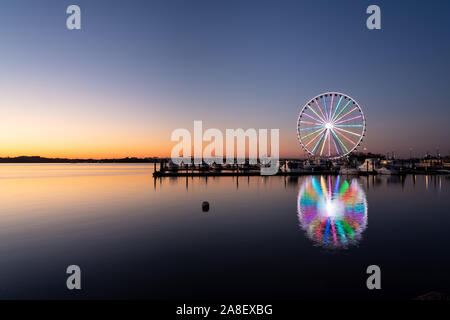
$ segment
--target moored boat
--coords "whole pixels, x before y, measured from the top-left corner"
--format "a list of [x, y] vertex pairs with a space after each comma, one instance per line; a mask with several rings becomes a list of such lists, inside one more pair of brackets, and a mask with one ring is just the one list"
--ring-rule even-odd
[[341, 167], [339, 171], [340, 174], [345, 175], [358, 175], [359, 172], [357, 168], [347, 167]]
[[378, 174], [387, 175], [397, 174], [399, 173], [398, 170], [397, 170], [393, 168], [381, 167], [376, 169], [375, 169]]

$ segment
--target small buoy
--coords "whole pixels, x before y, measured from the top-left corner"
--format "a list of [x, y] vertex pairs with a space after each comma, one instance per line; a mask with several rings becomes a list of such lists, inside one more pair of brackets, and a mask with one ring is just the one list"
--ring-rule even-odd
[[203, 201], [202, 204], [202, 208], [203, 212], [208, 212], [209, 210], [209, 202], [205, 201]]

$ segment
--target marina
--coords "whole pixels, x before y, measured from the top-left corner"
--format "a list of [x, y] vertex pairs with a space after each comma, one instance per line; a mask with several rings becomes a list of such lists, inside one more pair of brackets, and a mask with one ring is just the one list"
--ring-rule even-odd
[[[281, 176], [325, 175], [353, 175], [357, 176], [370, 175], [401, 175], [410, 174], [443, 175], [450, 175], [450, 162], [443, 160], [438, 161], [416, 160], [385, 160], [366, 158], [362, 163], [354, 159], [347, 162], [340, 162], [324, 161], [320, 159], [312, 160], [294, 160], [290, 159], [278, 160], [279, 164], [278, 172], [274, 175]], [[214, 163], [211, 166], [206, 163], [198, 164], [193, 163], [176, 165], [170, 160], [161, 160], [159, 167], [154, 162], [154, 168], [153, 177], [173, 177], [238, 176], [257, 176], [261, 175], [261, 164], [251, 165], [247, 161], [243, 164], [237, 164], [236, 161], [232, 164], [219, 165]]]

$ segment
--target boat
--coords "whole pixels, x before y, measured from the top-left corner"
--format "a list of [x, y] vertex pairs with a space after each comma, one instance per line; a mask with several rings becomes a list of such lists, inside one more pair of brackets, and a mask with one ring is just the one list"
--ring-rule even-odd
[[358, 175], [359, 172], [357, 168], [347, 167], [341, 167], [339, 171], [340, 174], [345, 175]]
[[373, 173], [375, 172], [374, 161], [373, 159], [365, 159], [364, 163], [362, 164], [358, 167], [358, 171], [361, 173]]
[[391, 168], [384, 167], [380, 167], [380, 168], [375, 169], [378, 174], [387, 175], [397, 174], [399, 173], [398, 170]]
[[304, 172], [307, 170], [304, 170], [302, 163], [303, 162], [297, 161], [287, 161], [287, 163], [284, 168], [285, 171], [288, 172]]

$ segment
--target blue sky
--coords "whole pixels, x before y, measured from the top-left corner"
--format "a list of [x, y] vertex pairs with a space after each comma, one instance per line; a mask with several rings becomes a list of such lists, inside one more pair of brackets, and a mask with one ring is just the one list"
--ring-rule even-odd
[[[0, 109], [8, 121], [8, 131], [4, 129], [0, 142], [16, 146], [8, 154], [29, 154], [27, 141], [45, 131], [40, 140], [44, 150], [54, 155], [76, 155], [102, 150], [101, 155], [168, 155], [171, 147], [170, 132], [177, 127], [192, 129], [193, 120], [203, 120], [204, 127], [231, 128], [280, 128], [282, 156], [303, 156], [296, 138], [296, 119], [301, 108], [309, 99], [322, 92], [335, 91], [346, 93], [359, 102], [367, 118], [367, 137], [363, 144], [369, 151], [409, 155], [409, 147], [418, 155], [439, 148], [444, 155], [450, 153], [449, 104], [450, 38], [449, 1], [232, 1], [45, 1], [2, 0], [0, 4], [0, 36], [2, 43], [0, 54], [0, 87], [6, 95], [0, 101]], [[68, 31], [65, 26], [65, 10], [70, 3], [80, 5], [82, 12], [82, 31]], [[366, 29], [366, 9], [372, 3], [381, 7], [382, 30]], [[68, 152], [71, 143], [78, 146], [77, 153]], [[108, 148], [122, 151], [118, 153], [108, 153]], [[81, 151], [83, 143], [87, 145], [85, 153]], [[39, 142], [33, 153], [39, 152]]]

